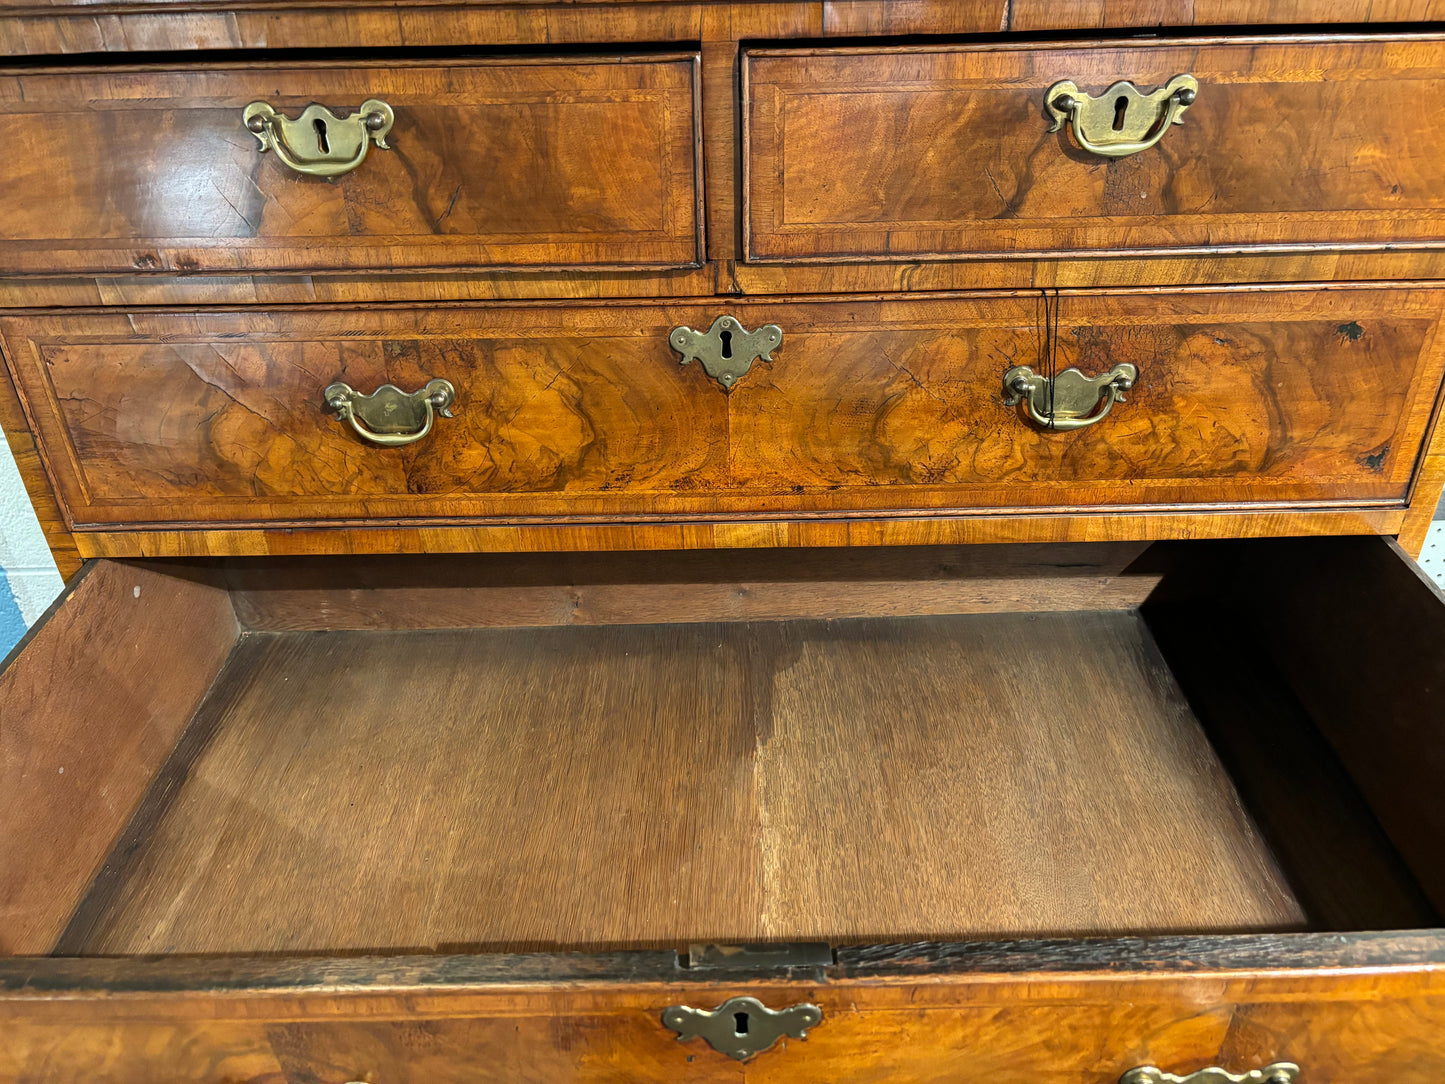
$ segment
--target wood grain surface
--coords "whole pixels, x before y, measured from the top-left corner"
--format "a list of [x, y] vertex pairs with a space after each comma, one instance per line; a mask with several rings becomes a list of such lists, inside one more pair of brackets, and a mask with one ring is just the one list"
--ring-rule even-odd
[[1024, 542], [1098, 542], [1132, 540], [1289, 537], [1305, 535], [1396, 534], [1406, 517], [1401, 509], [1359, 507], [1295, 510], [1276, 507], [1222, 506], [1205, 508], [1113, 509], [1107, 513], [1082, 508], [1050, 514], [994, 514], [984, 508], [970, 514], [905, 518], [796, 519], [690, 523], [613, 523], [593, 525], [446, 527], [316, 527], [312, 528], [83, 531], [74, 536], [82, 557], [187, 557], [409, 554], [475, 552], [575, 553], [584, 551], [743, 550], [778, 547], [862, 547]]
[[1438, 0], [1072, 0], [1063, 5], [1039, 0], [758, 0], [641, 3], [634, 0], [548, 3], [540, 1], [418, 4], [401, 0], [313, 0], [301, 5], [289, 0], [161, 0], [157, 4], [130, 0], [6, 0], [0, 7], [0, 52], [9, 55], [274, 48], [374, 48], [380, 43], [405, 43], [411, 46], [469, 48], [482, 41], [497, 46], [777, 39], [922, 34], [945, 35], [1039, 30], [1314, 24], [1326, 30], [1333, 24], [1412, 22], [1440, 19]]
[[[1268, 658], [1268, 648], [1250, 636], [1251, 621], [1207, 601], [1228, 592], [1232, 577], [1227, 563], [1220, 563], [1197, 584], [1199, 594], [1165, 604], [1154, 598], [1145, 608], [1146, 620], [1169, 666], [1302, 906], [1321, 927], [1338, 930], [1439, 928], [1442, 920], [1343, 764], [1296, 695]], [[1322, 595], [1334, 595], [1335, 589], [1297, 568], [1292, 571]], [[1404, 618], [1382, 599], [1392, 621]], [[1336, 875], [1341, 868], [1353, 871], [1349, 878]], [[1159, 595], [1171, 587], [1167, 577]]]
[[0, 955], [48, 952], [87, 885], [131, 817], [233, 647], [239, 629], [226, 591], [142, 567], [105, 562], [92, 565], [0, 670], [0, 938]]
[[842, 943], [999, 935], [1292, 928], [1306, 922], [1135, 614], [1060, 613], [818, 623], [637, 626], [448, 632], [249, 634], [231, 664], [217, 731], [163, 807], [141, 811], [132, 827], [134, 855], [63, 940], [68, 953], [346, 951], [467, 945], [497, 949], [791, 939]]
[[1434, 738], [1441, 716], [1437, 693], [1445, 682], [1445, 656], [1436, 643], [1445, 632], [1445, 596], [1421, 569], [1389, 539], [1353, 539], [1322, 547], [1312, 540], [1258, 562], [1241, 600], [1241, 612], [1335, 749], [1437, 908], [1445, 909], [1445, 866], [1441, 866], [1445, 813], [1433, 796], [1445, 778], [1445, 756]]
[[[1063, 6], [1042, 0], [1009, 0], [1006, 30], [1025, 31], [1098, 27], [1154, 27], [1170, 25], [1223, 26], [1258, 24], [1343, 24], [1439, 21], [1445, 14], [1438, 0], [1186, 0], [1182, 4], [1173, 0], [1072, 0]], [[944, 7], [947, 0], [934, 0]]]
[[[804, 1076], [857, 1084], [898, 1079], [948, 1084], [958, 1080], [1028, 1080], [1055, 1076], [1105, 1084], [1136, 1065], [1155, 1064], [1185, 1073], [1212, 1063], [1242, 1071], [1287, 1058], [1307, 1066], [1320, 1084], [1425, 1084], [1445, 1065], [1441, 1042], [1445, 1005], [1439, 933], [1351, 936], [1285, 935], [891, 946], [839, 950], [835, 967], [806, 972], [689, 974], [670, 952], [551, 956], [312, 959], [0, 960], [0, 1012], [8, 1028], [0, 1068], [10, 1079], [237, 1082], [382, 1080], [433, 1081], [792, 1081]], [[710, 1007], [733, 995], [755, 995], [771, 1006], [810, 1001], [824, 1009], [824, 1022], [802, 1043], [788, 1039], [744, 1067], [696, 1043], [682, 1044], [658, 1020], [664, 1006], [681, 1003]]]
[[[635, 59], [615, 56], [379, 64], [321, 62], [160, 70], [0, 72], [0, 140], [27, 150], [0, 163], [0, 182], [9, 194], [0, 232], [0, 258], [10, 273], [285, 271], [521, 266], [679, 267], [702, 259], [696, 54], [660, 54]], [[373, 149], [359, 168], [332, 181], [299, 175], [261, 147], [241, 121], [244, 106], [261, 99], [291, 117], [315, 100], [345, 117], [371, 97], [386, 101], [397, 113], [387, 150]]]
[[[1024, 294], [911, 299], [409, 309], [38, 315], [0, 318], [0, 331], [62, 503], [75, 526], [394, 525], [425, 518], [439, 527], [628, 517], [687, 520], [1066, 511], [1159, 509], [1351, 504], [1403, 510], [1445, 360], [1433, 346], [1444, 293], [1427, 289], [1244, 290], [1065, 294], [1057, 369], [1075, 365], [1092, 374], [1128, 359], [1140, 368], [1138, 384], [1103, 423], [1072, 433], [1039, 431], [1003, 402], [1002, 374], [1014, 364], [1040, 365], [1041, 298]], [[387, 382], [415, 389], [440, 376], [457, 386], [456, 418], [440, 420], [426, 441], [395, 450], [364, 445], [324, 406], [321, 391], [335, 379], [367, 392]], [[695, 364], [683, 368], [666, 338], [673, 326], [707, 327], [724, 308], [750, 327], [777, 321], [787, 337], [771, 364], [759, 362], [729, 396]]]
[[214, 581], [226, 585], [243, 626], [260, 631], [462, 628], [915, 616], [933, 614], [1133, 609], [1147, 599], [1164, 574], [1147, 554], [1149, 543], [1060, 544], [1056, 545], [760, 550], [745, 555], [710, 552], [669, 552], [495, 555], [355, 556], [343, 562], [304, 559], [219, 562]]
[[[1432, 153], [1432, 124], [1415, 103], [1445, 93], [1445, 42], [1430, 36], [1406, 38], [1059, 44], [1032, 46], [916, 46], [879, 50], [750, 50], [744, 62], [747, 257], [751, 260], [879, 261], [1080, 252], [1118, 256], [1167, 249], [1220, 253], [1265, 249], [1334, 249], [1439, 246], [1445, 238], [1445, 162]], [[1095, 96], [1120, 79], [1150, 90], [1187, 71], [1199, 79], [1198, 100], [1154, 148], [1123, 159], [1105, 159], [1082, 152], [1066, 129], [1050, 135], [1043, 102], [1048, 87], [1066, 78]]]
[[[1400, 877], [1345, 785], [1334, 785], [1322, 826], [1266, 802], [1256, 829], [1139, 618], [1129, 612], [472, 632], [250, 634], [66, 935], [83, 943], [150, 903], [173, 933], [192, 911], [162, 907], [159, 874], [210, 892], [194, 923], [209, 937], [254, 930], [276, 917], [265, 937], [376, 928], [378, 910], [404, 916], [370, 947], [479, 948], [478, 942], [421, 945], [406, 936], [425, 923], [540, 925], [574, 908], [599, 924], [662, 916], [697, 885], [736, 880], [739, 854], [783, 909], [760, 910], [773, 924], [811, 914], [845, 933], [869, 921], [905, 930], [910, 910], [933, 929], [1000, 916], [1087, 915], [1090, 922], [1134, 930], [1154, 910], [1153, 926], [1270, 914], [1270, 927], [1319, 918], [1296, 890], [1302, 846], [1327, 914], [1377, 920], [1393, 903], [1380, 883]], [[1186, 1073], [1207, 1064], [1239, 1071], [1287, 1058], [1305, 1064], [1322, 1084], [1426, 1082], [1445, 1064], [1445, 955], [1439, 932], [842, 946], [832, 968], [736, 974], [680, 968], [671, 953], [280, 959], [0, 959], [0, 1080], [796, 1080], [799, 1073], [841, 1081], [1026, 1078], [1063, 1071], [1082, 1081], [1151, 1063]], [[658, 1020], [663, 1006], [759, 995], [769, 1005], [808, 1000], [824, 1008], [825, 1024], [741, 1067], [698, 1044], [679, 1044]], [[1360, 564], [1359, 546], [1406, 567], [1383, 542], [1322, 541], [1229, 546], [1247, 599], [1274, 576], [1270, 555], [1304, 571], [1286, 586], [1296, 597]], [[1258, 803], [1260, 782], [1300, 752], [1293, 724], [1266, 695], [1226, 743], [1230, 760]], [[926, 600], [928, 581], [1025, 567], [1029, 553], [968, 552], [899, 580], [899, 592]], [[533, 906], [489, 907], [466, 879], [488, 866], [515, 897], [526, 867], [553, 872]], [[1423, 598], [1364, 560], [1363, 593], [1402, 628]], [[1215, 548], [1176, 546], [1129, 562], [1191, 582]], [[514, 794], [544, 794], [533, 804], [573, 848], [518, 828]], [[228, 570], [214, 564], [169, 566], [185, 588], [213, 592]], [[601, 916], [579, 882], [615, 882], [626, 920]], [[1181, 650], [1198, 653], [1190, 682], [1208, 678], [1208, 657], [1234, 648], [1205, 631]], [[730, 802], [691, 801], [718, 785], [717, 767], [747, 765], [747, 784], [727, 791]], [[820, 582], [804, 554], [777, 554], [783, 579]], [[1320, 860], [1321, 828], [1342, 829], [1348, 863]], [[576, 577], [538, 563], [506, 573], [520, 583]], [[745, 910], [727, 892], [687, 914]], [[396, 726], [413, 704], [433, 720], [430, 730]], [[157, 863], [166, 837], [192, 847], [190, 867], [178, 852]], [[601, 680], [557, 681], [559, 669], [605, 671]], [[1333, 639], [1317, 620], [1313, 637], [1294, 630], [1292, 645]], [[641, 720], [640, 734], [607, 728], [607, 719]], [[501, 719], [529, 700], [531, 725]], [[371, 875], [379, 867], [416, 878], [410, 885]], [[632, 831], [654, 843], [655, 851], [624, 847]], [[138, 567], [100, 564], [85, 581]], [[1236, 711], [1229, 698], [1205, 706], [1215, 716]], [[610, 651], [583, 648], [587, 637], [608, 639]], [[601, 579], [625, 580], [627, 558]], [[1131, 546], [1092, 555], [1124, 561]]]
[[[1284, 284], [1383, 281], [1409, 282], [1445, 279], [1445, 252], [1413, 249], [1388, 252], [1311, 252], [1141, 257], [1077, 256], [1064, 259], [1003, 258], [945, 262], [799, 264], [710, 262], [699, 268], [667, 272], [509, 271], [253, 275], [236, 274], [180, 275], [152, 273], [127, 276], [53, 277], [31, 275], [0, 279], [0, 308], [179, 306], [367, 305], [390, 302], [509, 301], [536, 299], [608, 299], [754, 295], [766, 296], [942, 292], [1044, 288], [1100, 288], [1272, 283]], [[712, 229], [708, 241], [720, 249], [726, 242]]]
[[1442, 422], [1442, 412], [1445, 408], [1445, 403], [1437, 403], [1426, 438], [1424, 453], [1415, 480], [1405, 521], [1398, 533], [1398, 541], [1403, 550], [1417, 560], [1422, 550], [1431, 524], [1445, 492], [1445, 426]]

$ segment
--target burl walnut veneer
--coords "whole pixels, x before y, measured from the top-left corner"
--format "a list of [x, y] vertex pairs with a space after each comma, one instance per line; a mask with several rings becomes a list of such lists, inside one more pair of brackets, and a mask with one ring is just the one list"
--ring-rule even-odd
[[1412, 564], [1445, 483], [1445, 165], [1435, 119], [1445, 85], [1445, 35], [1434, 3], [1297, 0], [439, 0], [0, 0], [0, 419], [68, 588], [0, 670], [0, 1082], [905, 1082], [991, 1084], [1438, 1084], [1445, 1079], [1445, 599]]

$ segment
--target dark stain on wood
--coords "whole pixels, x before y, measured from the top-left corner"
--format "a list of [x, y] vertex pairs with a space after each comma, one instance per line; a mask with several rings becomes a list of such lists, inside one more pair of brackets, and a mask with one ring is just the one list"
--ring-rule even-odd
[[[656, 947], [699, 941], [807, 940], [843, 944], [917, 937], [1304, 928], [1306, 921], [1134, 612], [1083, 612], [793, 622], [410, 632], [257, 634], [235, 658], [246, 673], [222, 680], [221, 721], [165, 800], [143, 844], [128, 850], [76, 953], [360, 951], [438, 946], [497, 949]], [[1138, 773], [1152, 780], [1149, 789], [1115, 785]], [[1097, 675], [1109, 674], [1110, 698], [1095, 696]], [[1014, 675], [1050, 674], [1043, 684]]]

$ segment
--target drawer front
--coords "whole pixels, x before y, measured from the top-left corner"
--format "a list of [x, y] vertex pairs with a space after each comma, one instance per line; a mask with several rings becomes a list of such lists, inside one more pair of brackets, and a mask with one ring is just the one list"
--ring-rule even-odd
[[[695, 54], [667, 56], [407, 65], [217, 66], [214, 70], [23, 72], [0, 75], [0, 142], [13, 150], [0, 163], [6, 211], [0, 222], [0, 266], [21, 273], [361, 270], [496, 267], [683, 267], [699, 262], [700, 178]], [[250, 122], [281, 133], [266, 151], [242, 115], [254, 101], [303, 124], [288, 128], [277, 118]], [[372, 101], [392, 110], [390, 130], [357, 136], [363, 117], [380, 114]], [[329, 179], [294, 169], [283, 157], [308, 168], [336, 169], [356, 161], [354, 151], [365, 151], [358, 165]], [[313, 101], [330, 112], [302, 116]]]
[[[1171, 251], [1225, 252], [1437, 246], [1445, 241], [1445, 166], [1427, 104], [1445, 93], [1445, 42], [1431, 36], [1389, 39], [1070, 44], [1052, 46], [753, 51], [745, 60], [747, 255], [755, 261], [875, 261]], [[1096, 99], [1121, 80], [1151, 92], [1183, 73], [1198, 80], [1197, 97], [1151, 148], [1116, 159], [1084, 151], [1068, 121], [1055, 133], [1045, 106], [1049, 89], [1066, 80]], [[1126, 102], [1118, 124], [1161, 116], [1157, 102]], [[1084, 133], [1096, 145], [1117, 137], [1095, 121]]]
[[[114, 971], [103, 962], [70, 960], [26, 965], [38, 990], [63, 992], [54, 999], [22, 995], [0, 1001], [8, 1041], [0, 1049], [0, 1080], [148, 1084], [158, 1080], [214, 1081], [439, 1082], [509, 1081], [756, 1082], [822, 1081], [1011, 1084], [1117, 1084], [1130, 1069], [1148, 1066], [1183, 1075], [1214, 1065], [1241, 1074], [1282, 1061], [1300, 1065], [1299, 1084], [1428, 1084], [1445, 1074], [1445, 999], [1432, 969], [1301, 974], [1144, 974], [1117, 977], [944, 973], [913, 981], [794, 983], [621, 982], [577, 975], [570, 990], [527, 975], [548, 958], [509, 957], [516, 978], [471, 988], [454, 975], [470, 970], [465, 960], [330, 961], [326, 983], [289, 990], [317, 961], [301, 961], [268, 990], [245, 989], [235, 977], [255, 969], [250, 960], [212, 966], [221, 989], [139, 990], [105, 996], [106, 982], [73, 990], [55, 982], [48, 969]], [[771, 1009], [809, 1002], [823, 1011], [804, 1041], [788, 1036], [743, 1063], [719, 1053], [699, 1037], [682, 1042], [660, 1019], [671, 1004], [713, 1010], [732, 996], [753, 996]], [[370, 971], [345, 990], [336, 976]], [[427, 989], [415, 976], [450, 984], [451, 990]], [[1222, 1084], [1207, 1077], [1188, 1084]]]
[[[4, 317], [0, 330], [62, 501], [76, 525], [446, 519], [745, 516], [797, 512], [839, 516], [954, 510], [1292, 503], [1404, 504], [1445, 362], [1434, 345], [1445, 291], [1358, 288], [1325, 290], [1080, 293], [1058, 299], [1057, 350], [1042, 350], [1046, 309], [1037, 296], [735, 304], [727, 309], [744, 331], [780, 326], [783, 344], [738, 379], [730, 393], [697, 362], [684, 365], [670, 342], [674, 328], [709, 329], [718, 303], [321, 311], [89, 314]], [[337, 381], [364, 395], [389, 384], [413, 394], [442, 379], [454, 389], [449, 418], [436, 411], [426, 436], [398, 447], [378, 447], [349, 427], [325, 397]], [[1099, 381], [1132, 365], [1137, 379], [1114, 403], [1107, 387], [1090, 392], [1090, 423], [1072, 431], [1049, 429], [1006, 398], [1005, 373], [1024, 365], [1041, 378], [1073, 368]]]

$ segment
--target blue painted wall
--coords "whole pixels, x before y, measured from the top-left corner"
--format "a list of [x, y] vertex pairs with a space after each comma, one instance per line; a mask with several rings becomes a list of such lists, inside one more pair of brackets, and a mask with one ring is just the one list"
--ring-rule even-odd
[[4, 656], [20, 638], [26, 630], [27, 624], [22, 615], [6, 578], [0, 578], [0, 657]]
[[0, 439], [0, 658], [8, 653], [30, 624], [37, 620], [61, 590], [62, 582], [23, 488], [13, 457], [5, 440]]

